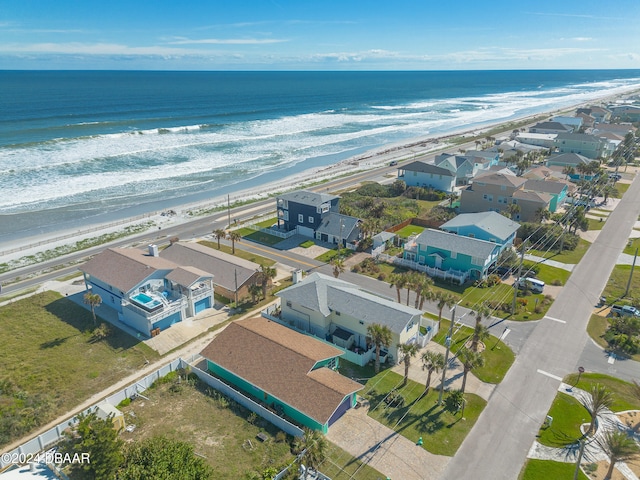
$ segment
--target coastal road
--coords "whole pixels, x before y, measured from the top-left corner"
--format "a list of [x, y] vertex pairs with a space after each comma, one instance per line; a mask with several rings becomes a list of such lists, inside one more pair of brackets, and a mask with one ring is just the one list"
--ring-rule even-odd
[[[497, 386], [484, 411], [443, 474], [442, 479], [472, 478], [513, 480], [517, 478], [529, 450], [555, 396], [561, 380], [565, 375], [576, 372], [589, 339], [586, 328], [595, 304], [605, 286], [638, 216], [640, 205], [640, 181], [637, 176], [620, 203], [609, 217], [601, 233], [580, 262], [544, 318], [538, 322], [502, 383]], [[635, 378], [640, 378], [640, 369], [634, 361], [636, 373]]]

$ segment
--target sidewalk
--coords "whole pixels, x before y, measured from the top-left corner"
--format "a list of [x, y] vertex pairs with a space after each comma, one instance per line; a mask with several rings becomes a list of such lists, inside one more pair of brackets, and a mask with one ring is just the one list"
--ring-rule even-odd
[[[602, 439], [607, 432], [619, 430], [623, 431], [628, 429], [611, 410], [606, 409], [598, 416], [596, 432], [585, 444], [581, 465], [600, 462], [609, 462], [609, 457], [600, 446]], [[555, 448], [542, 445], [538, 441], [534, 441], [527, 457], [531, 459], [548, 460], [565, 463], [576, 463], [579, 452], [579, 446], [577, 442], [562, 448]], [[562, 382], [557, 390], [578, 399], [583, 405], [587, 405], [591, 402], [590, 394], [583, 390], [575, 388]], [[626, 480], [639, 480], [637, 475], [623, 462], [618, 462], [615, 467]], [[588, 422], [580, 427], [583, 433], [590, 426]]]

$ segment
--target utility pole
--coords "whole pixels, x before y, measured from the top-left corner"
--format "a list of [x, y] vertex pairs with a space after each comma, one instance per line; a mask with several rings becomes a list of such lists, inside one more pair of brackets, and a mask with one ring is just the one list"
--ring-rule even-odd
[[230, 198], [229, 193], [227, 197], [228, 209], [228, 227], [230, 230], [231, 224], [230, 205]]
[[516, 278], [513, 285], [514, 287], [514, 294], [512, 302], [512, 315], [515, 315], [516, 309], [516, 305], [518, 288], [518, 284], [520, 280], [522, 267], [523, 265], [525, 248], [526, 240], [522, 242], [521, 249], [521, 254], [520, 261]]
[[235, 269], [234, 268], [235, 287], [235, 306], [237, 309], [238, 305], [238, 287], [237, 274], [237, 270]]
[[637, 247], [634, 256], [634, 258], [631, 269], [626, 288], [625, 292], [623, 296], [624, 298], [628, 295], [631, 283], [634, 270], [638, 253], [638, 249]]
[[576, 466], [574, 473], [573, 480], [577, 480], [579, 474], [581, 461], [583, 456], [585, 445], [585, 440], [586, 439], [582, 438], [579, 441], [579, 449], [577, 461]]
[[446, 347], [445, 359], [444, 364], [442, 375], [439, 395], [438, 400], [438, 406], [442, 405], [442, 401], [443, 395], [446, 376], [446, 372], [448, 365], [448, 360], [450, 349], [451, 343], [451, 339], [453, 332], [453, 328], [455, 321], [455, 317], [456, 309], [457, 305], [454, 305], [451, 311], [452, 312], [449, 330], [445, 341]]

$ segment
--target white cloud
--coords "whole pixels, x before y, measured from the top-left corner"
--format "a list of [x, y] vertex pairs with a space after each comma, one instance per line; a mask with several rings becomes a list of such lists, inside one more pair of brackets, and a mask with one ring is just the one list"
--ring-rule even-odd
[[88, 44], [76, 42], [71, 42], [67, 43], [47, 43], [25, 44], [0, 44], [0, 52], [13, 53], [54, 54], [108, 55], [182, 55], [190, 53], [196, 53], [191, 50], [179, 48], [154, 46], [138, 47], [131, 47], [126, 45], [107, 43]]
[[232, 45], [258, 45], [278, 43], [288, 42], [288, 40], [282, 39], [253, 39], [249, 38], [231, 39], [192, 39], [184, 38], [168, 42], [170, 44], [177, 45], [200, 44], [209, 44]]

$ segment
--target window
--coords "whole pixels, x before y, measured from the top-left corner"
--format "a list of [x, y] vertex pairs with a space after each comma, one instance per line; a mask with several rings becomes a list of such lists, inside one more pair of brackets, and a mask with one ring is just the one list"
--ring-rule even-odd
[[413, 176], [417, 176], [417, 172], [415, 170], [413, 173]]
[[313, 224], [314, 222], [314, 217], [312, 216], [308, 216], [308, 223]]
[[501, 191], [506, 191], [506, 185], [501, 185], [500, 187]]
[[292, 305], [291, 301], [287, 301], [286, 304], [287, 307], [291, 308], [292, 306]]
[[453, 251], [451, 251], [450, 256], [451, 259], [456, 259], [457, 257], [457, 252]]
[[475, 238], [475, 234], [471, 233], [469, 233], [468, 236], [470, 238]]
[[493, 196], [488, 194], [483, 194], [483, 199], [487, 201], [492, 202], [493, 200]]
[[517, 199], [512, 199], [512, 204], [517, 204]]
[[288, 211], [284, 211], [283, 214], [284, 214], [283, 217], [284, 220], [287, 221], [289, 220], [289, 213]]
[[341, 314], [339, 311], [335, 311], [335, 314], [338, 316], [342, 315]]
[[302, 224], [304, 221], [304, 215], [302, 214], [298, 214], [298, 223]]
[[359, 319], [359, 324], [364, 325], [364, 321], [360, 320]]

